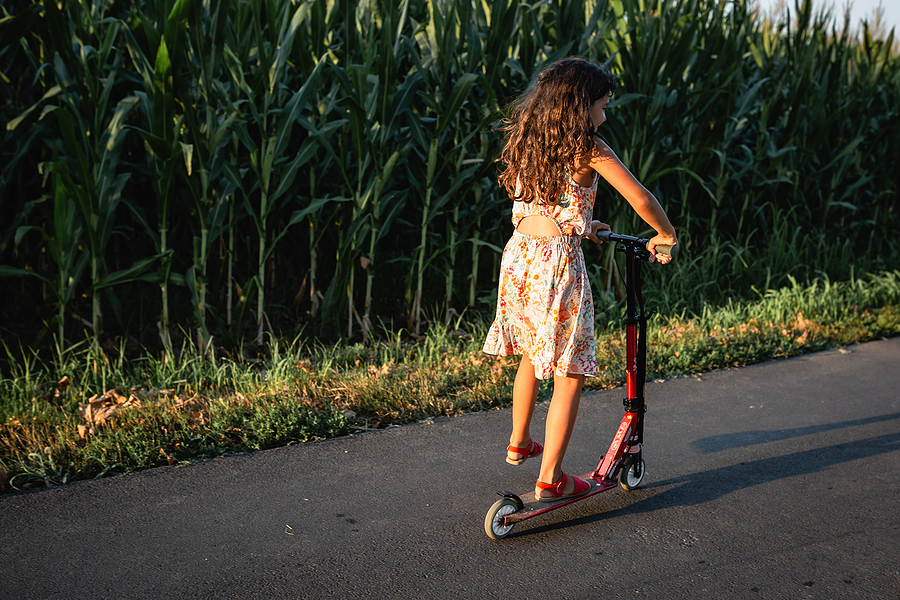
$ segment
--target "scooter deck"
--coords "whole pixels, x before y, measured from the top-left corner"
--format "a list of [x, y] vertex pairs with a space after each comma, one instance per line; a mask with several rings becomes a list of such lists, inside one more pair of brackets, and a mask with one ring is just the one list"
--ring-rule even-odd
[[618, 486], [618, 480], [593, 476], [593, 471], [577, 476], [592, 486], [585, 494], [570, 498], [549, 502], [543, 502], [536, 500], [533, 491], [529, 491], [521, 495], [514, 495], [502, 491], [500, 495], [515, 496], [523, 503], [523, 507], [515, 512], [504, 516], [504, 522], [509, 525], [524, 521], [542, 514], [585, 499]]

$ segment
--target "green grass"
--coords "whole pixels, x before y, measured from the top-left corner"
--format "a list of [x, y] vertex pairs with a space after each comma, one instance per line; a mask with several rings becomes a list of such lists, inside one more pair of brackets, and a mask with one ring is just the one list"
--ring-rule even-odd
[[[269, 356], [258, 359], [200, 353], [187, 343], [177, 352], [126, 359], [124, 349], [103, 352], [88, 343], [57, 352], [52, 361], [6, 348], [12, 371], [0, 384], [0, 491], [25, 490], [167, 465], [182, 464], [230, 453], [252, 451], [507, 406], [518, 358], [493, 358], [480, 352], [487, 325], [482, 315], [447, 326], [434, 326], [418, 341], [393, 334], [366, 344], [307, 347], [300, 343], [272, 343]], [[648, 379], [669, 378], [791, 356], [900, 334], [900, 272], [892, 271], [836, 283], [820, 278], [805, 285], [793, 280], [790, 286], [760, 294], [757, 301], [731, 302], [720, 308], [706, 307], [694, 314], [663, 314], [650, 319]], [[606, 296], [607, 307], [598, 313], [597, 342], [600, 372], [586, 383], [591, 390], [623, 385], [624, 337], [620, 324], [621, 304]], [[541, 393], [544, 400], [551, 389], [548, 384]]]

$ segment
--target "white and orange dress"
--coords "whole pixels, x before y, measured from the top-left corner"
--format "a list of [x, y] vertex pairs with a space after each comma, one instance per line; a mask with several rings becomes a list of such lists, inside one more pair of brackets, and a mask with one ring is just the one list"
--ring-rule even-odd
[[496, 315], [483, 346], [484, 352], [495, 355], [526, 355], [531, 359], [538, 380], [569, 374], [596, 375], [597, 367], [594, 334], [594, 313], [591, 290], [580, 242], [589, 232], [599, 176], [595, 174], [591, 187], [580, 186], [567, 175], [564, 189], [557, 204], [548, 204], [513, 202], [512, 222], [515, 228], [526, 216], [539, 215], [552, 219], [565, 235], [537, 237], [515, 231], [505, 247], [502, 255]]

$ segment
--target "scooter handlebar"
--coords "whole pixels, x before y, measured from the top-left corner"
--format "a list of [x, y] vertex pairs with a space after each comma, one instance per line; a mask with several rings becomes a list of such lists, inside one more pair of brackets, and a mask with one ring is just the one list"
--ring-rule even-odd
[[[610, 231], [603, 230], [597, 232], [597, 236], [601, 241], [608, 242], [614, 242], [641, 249], [650, 251], [647, 246], [650, 240], [647, 238], [639, 238], [621, 234], [617, 234]], [[656, 245], [656, 252], [667, 255], [673, 259], [677, 256], [678, 250], [678, 245]]]

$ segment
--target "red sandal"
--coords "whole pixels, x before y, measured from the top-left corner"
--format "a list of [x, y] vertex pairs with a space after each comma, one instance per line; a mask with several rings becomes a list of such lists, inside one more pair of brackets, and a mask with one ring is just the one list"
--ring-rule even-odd
[[546, 490], [551, 492], [552, 496], [542, 497], [539, 492], [535, 494], [537, 500], [541, 502], [553, 502], [565, 499], [572, 498], [582, 495], [591, 489], [591, 484], [577, 477], [572, 477], [575, 483], [574, 491], [570, 494], [564, 494], [563, 491], [565, 489], [569, 476], [563, 472], [561, 478], [555, 483], [549, 485], [538, 480], [535, 485], [542, 491]]
[[512, 459], [507, 456], [506, 461], [511, 464], [516, 465], [521, 465], [528, 459], [540, 455], [544, 449], [542, 445], [532, 440], [526, 447], [515, 447], [511, 445], [508, 446], [507, 450], [523, 456], [521, 459]]

